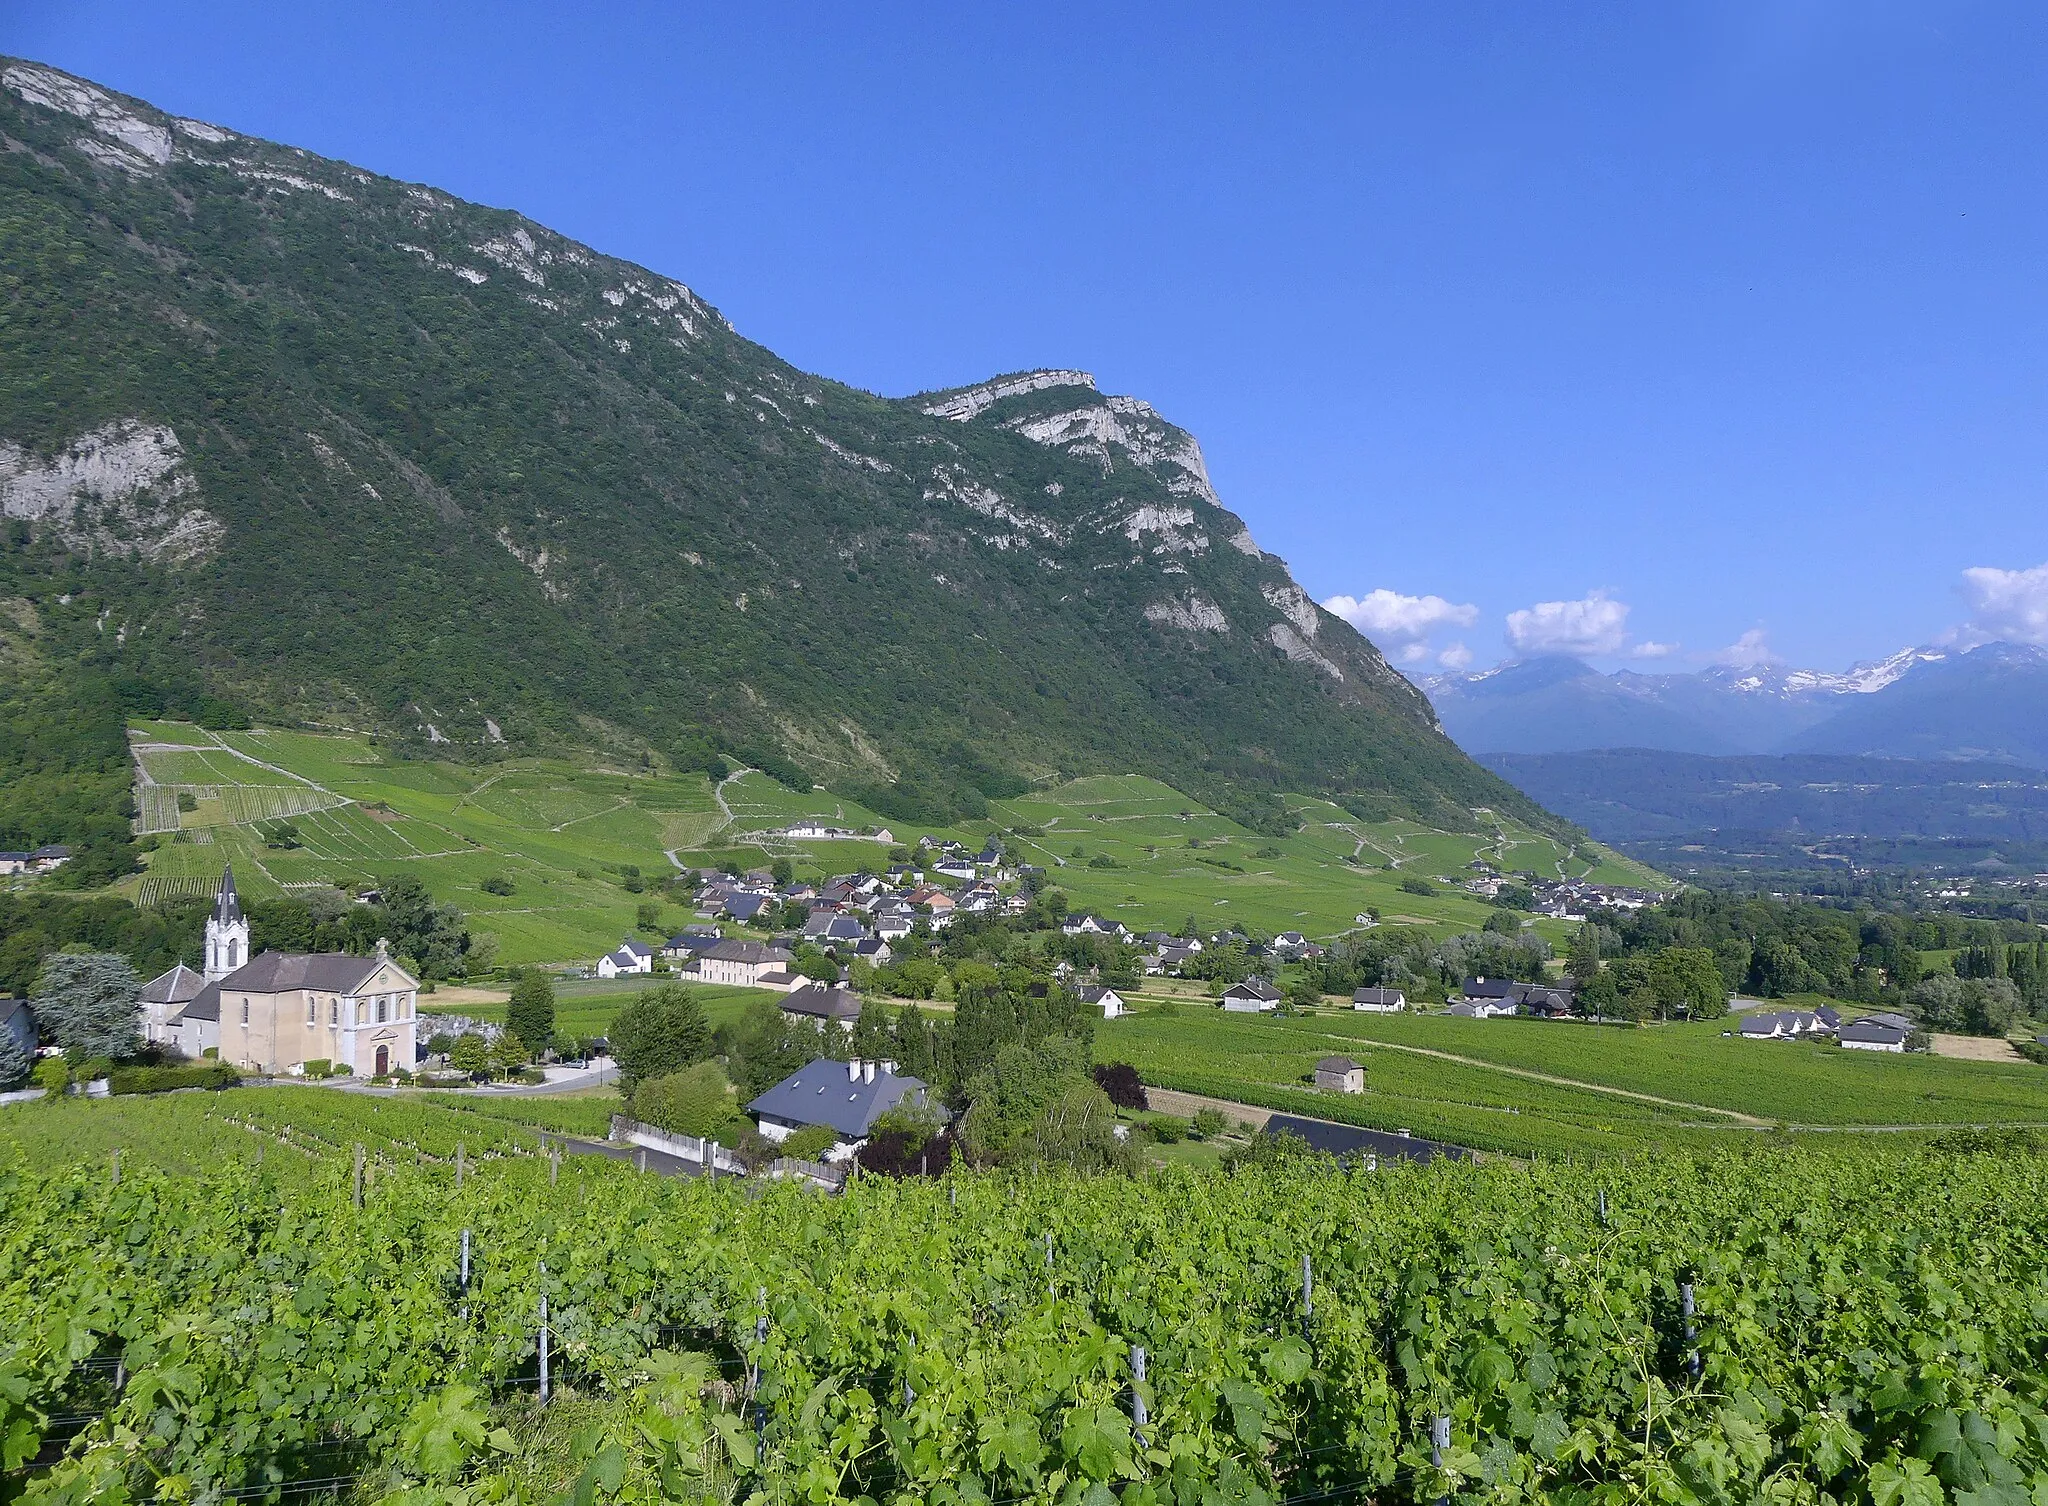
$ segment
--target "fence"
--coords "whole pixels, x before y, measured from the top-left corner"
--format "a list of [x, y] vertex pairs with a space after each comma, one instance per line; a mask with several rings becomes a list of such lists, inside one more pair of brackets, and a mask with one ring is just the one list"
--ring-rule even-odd
[[745, 1176], [747, 1167], [737, 1154], [716, 1142], [692, 1136], [673, 1134], [620, 1115], [613, 1115], [608, 1139], [613, 1142], [635, 1145], [704, 1166], [708, 1149], [712, 1157], [712, 1170]]

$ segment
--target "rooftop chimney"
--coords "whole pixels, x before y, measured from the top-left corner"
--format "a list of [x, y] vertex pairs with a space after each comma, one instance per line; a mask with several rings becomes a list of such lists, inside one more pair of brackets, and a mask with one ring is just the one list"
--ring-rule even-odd
[[862, 1064], [864, 1081], [871, 1084], [875, 1081], [876, 1071], [876, 1062], [868, 1061]]
[[893, 1076], [897, 1070], [897, 1063], [892, 1060], [884, 1060], [879, 1063], [882, 1076]]
[[861, 1080], [862, 1070], [862, 1063], [858, 1058], [848, 1061], [848, 1079], [850, 1083], [856, 1083]]

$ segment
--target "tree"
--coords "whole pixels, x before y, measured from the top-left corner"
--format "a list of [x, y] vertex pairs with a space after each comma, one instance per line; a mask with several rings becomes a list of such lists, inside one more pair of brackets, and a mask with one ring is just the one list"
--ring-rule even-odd
[[532, 1054], [523, 1039], [515, 1032], [507, 1030], [501, 1032], [491, 1044], [489, 1054], [490, 1067], [494, 1074], [508, 1076], [519, 1071], [528, 1063]]
[[1403, 892], [1420, 897], [1429, 897], [1437, 892], [1434, 886], [1426, 879], [1413, 875], [1404, 875], [1399, 882], [1399, 887]]
[[635, 1118], [670, 1133], [736, 1141], [748, 1127], [737, 1111], [726, 1075], [715, 1061], [705, 1060], [683, 1070], [646, 1079], [637, 1086], [630, 1097]]
[[1128, 1169], [1135, 1164], [1135, 1149], [1114, 1136], [1115, 1110], [1107, 1095], [1087, 1076], [1085, 1046], [1062, 1036], [1002, 1047], [991, 1065], [975, 1076], [968, 1088], [970, 1106], [961, 1126], [961, 1140], [974, 1161], [994, 1164], [1058, 1166], [1081, 1171]]
[[1720, 1019], [1727, 1011], [1726, 994], [1714, 954], [1710, 949], [1698, 947], [1669, 947], [1652, 954], [1649, 960], [1649, 982], [1662, 1010], [1682, 1010], [1692, 1020]]
[[1600, 970], [1601, 952], [1598, 926], [1589, 922], [1580, 925], [1573, 936], [1566, 965], [1569, 976], [1582, 987], [1590, 983]]
[[507, 1029], [536, 1052], [545, 1050], [554, 1037], [556, 1012], [554, 994], [550, 981], [538, 967], [521, 968], [513, 983], [507, 1013]]
[[750, 1099], [802, 1067], [826, 1054], [818, 1026], [811, 1021], [786, 1015], [775, 1000], [763, 998], [749, 1005], [731, 1034], [725, 1058], [732, 1079]]
[[450, 1065], [467, 1075], [474, 1076], [488, 1071], [490, 1063], [490, 1049], [483, 1036], [475, 1032], [465, 1032], [455, 1042], [449, 1054]]
[[1118, 1108], [1143, 1111], [1149, 1108], [1145, 1089], [1135, 1068], [1123, 1063], [1102, 1063], [1093, 1067], [1092, 1078]]
[[711, 1057], [713, 1047], [712, 1030], [697, 999], [681, 984], [670, 983], [638, 995], [619, 1012], [612, 1025], [609, 1037], [623, 1092], [632, 1096], [639, 1082], [682, 1071]]
[[794, 882], [794, 869], [791, 861], [787, 856], [776, 858], [770, 867], [773, 881], [778, 888], [787, 888]]
[[0, 1092], [16, 1088], [30, 1071], [34, 1063], [33, 1054], [19, 1043], [11, 1031], [0, 1031]]
[[636, 928], [643, 931], [659, 933], [662, 929], [662, 907], [658, 901], [641, 902], [636, 907]]
[[68, 951], [53, 954], [45, 959], [31, 1004], [33, 1014], [56, 1042], [77, 1059], [120, 1058], [134, 1054], [141, 1046], [138, 1033], [140, 981], [125, 958], [116, 953]]

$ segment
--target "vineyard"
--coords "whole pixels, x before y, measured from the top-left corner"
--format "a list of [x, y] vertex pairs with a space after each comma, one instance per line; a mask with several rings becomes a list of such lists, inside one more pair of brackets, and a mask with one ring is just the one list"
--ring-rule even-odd
[[[129, 1157], [117, 1177], [102, 1139], [79, 1139], [72, 1164], [0, 1171], [0, 1428], [8, 1493], [46, 1501], [296, 1499], [311, 1491], [448, 1503], [510, 1499], [1023, 1502], [1822, 1501], [1894, 1506], [2029, 1506], [2047, 1494], [2048, 1162], [1997, 1144], [1755, 1152], [1581, 1165], [1285, 1168], [1127, 1180], [957, 1174], [941, 1183], [859, 1180], [837, 1200], [794, 1187], [659, 1179], [598, 1158], [543, 1159], [534, 1131], [424, 1104], [366, 1105], [316, 1092], [166, 1104], [162, 1134], [245, 1146], [198, 1177]], [[371, 1174], [353, 1179], [352, 1146], [368, 1138]], [[447, 1156], [456, 1125], [469, 1158], [462, 1174]]]

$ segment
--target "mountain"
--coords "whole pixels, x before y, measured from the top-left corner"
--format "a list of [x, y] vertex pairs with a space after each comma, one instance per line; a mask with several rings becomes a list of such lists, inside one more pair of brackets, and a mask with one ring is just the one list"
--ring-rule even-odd
[[1325, 792], [1361, 813], [1469, 823], [1474, 805], [1557, 824], [1440, 734], [1427, 701], [1353, 628], [1317, 606], [1214, 494], [1197, 442], [1136, 398], [1102, 395], [1084, 372], [1042, 370], [906, 399], [885, 399], [799, 370], [744, 337], [687, 285], [572, 242], [523, 217], [160, 111], [39, 64], [0, 60], [0, 501], [11, 524], [0, 558], [0, 652], [17, 671], [0, 707], [0, 749], [52, 774], [35, 802], [0, 802], [0, 842], [63, 839], [52, 791], [86, 767], [115, 778], [120, 716], [162, 711], [369, 728], [403, 749], [583, 748], [691, 768], [744, 759], [799, 785], [817, 780], [901, 819], [960, 815], [1040, 778], [1108, 769], [1152, 774], [1258, 825], [1283, 820], [1275, 791]]
[[1839, 674], [1779, 667], [1711, 668], [1692, 674], [1602, 673], [1576, 659], [1539, 657], [1476, 673], [1435, 676], [1421, 682], [1453, 740], [1474, 753], [1552, 753], [1608, 748], [1638, 748], [1702, 754], [1801, 752], [1922, 758], [1989, 759], [2048, 767], [2048, 649], [1994, 642], [1969, 650], [1917, 647]]
[[1642, 749], [1488, 755], [1483, 761], [1535, 798], [1625, 852], [1670, 873], [1735, 868], [1771, 870], [1892, 867], [2039, 871], [2048, 865], [2048, 773], [1999, 762], [1808, 754], [1707, 756]]

